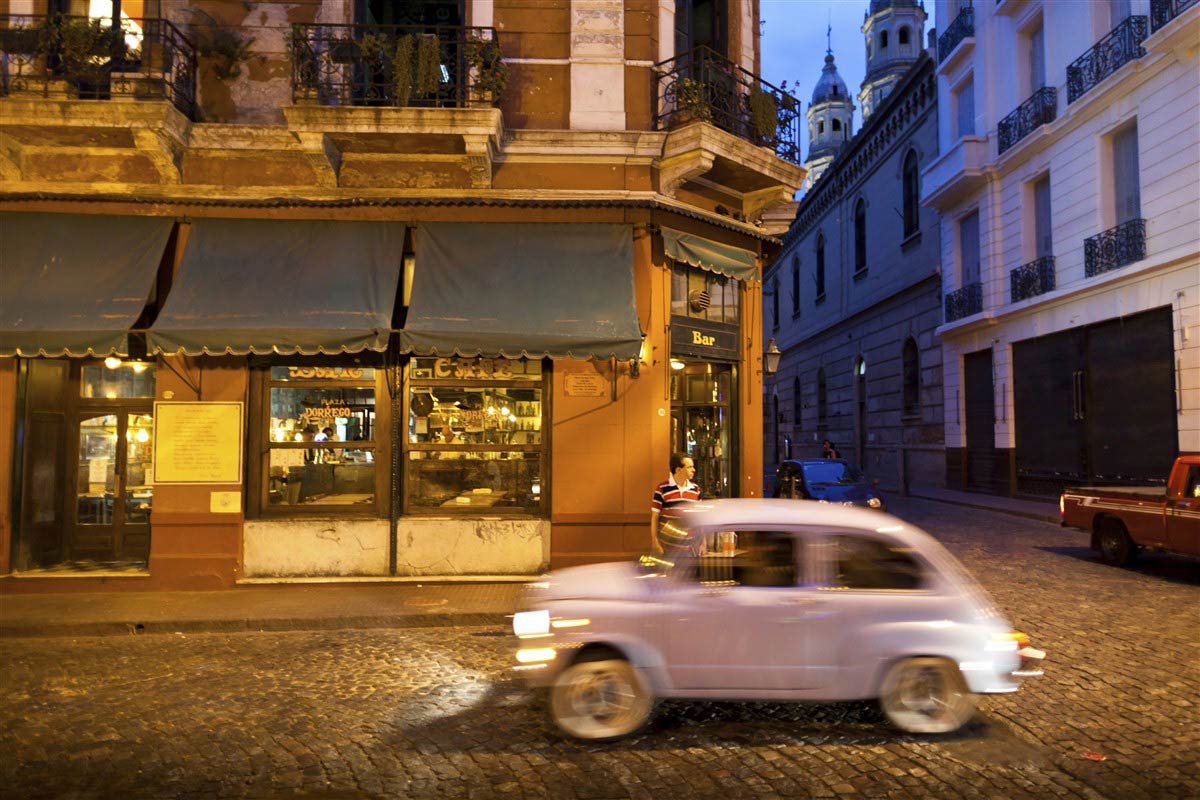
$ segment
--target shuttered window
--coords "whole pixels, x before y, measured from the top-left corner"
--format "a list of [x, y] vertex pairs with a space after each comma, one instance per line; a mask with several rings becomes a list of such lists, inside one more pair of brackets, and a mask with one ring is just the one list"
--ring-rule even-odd
[[959, 225], [960, 262], [961, 270], [961, 285], [965, 287], [980, 281], [979, 214], [975, 211], [962, 219]]
[[1117, 224], [1121, 224], [1141, 217], [1140, 198], [1140, 186], [1137, 126], [1134, 124], [1116, 133], [1112, 141], [1115, 211]]
[[1034, 232], [1035, 238], [1036, 256], [1040, 258], [1053, 255], [1053, 245], [1051, 211], [1050, 184], [1049, 175], [1045, 175], [1034, 183], [1035, 228]]
[[966, 81], [955, 93], [955, 100], [957, 112], [957, 133], [959, 137], [975, 134], [975, 111], [973, 78]]

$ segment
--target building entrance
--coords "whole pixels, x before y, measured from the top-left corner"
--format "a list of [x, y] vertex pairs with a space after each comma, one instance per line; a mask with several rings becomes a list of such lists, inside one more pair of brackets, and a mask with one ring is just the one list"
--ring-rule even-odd
[[696, 468], [695, 480], [701, 487], [704, 497], [733, 497], [735, 483], [732, 459], [736, 449], [733, 440], [736, 387], [735, 382], [735, 367], [731, 364], [676, 361], [683, 366], [673, 371], [671, 382], [672, 415], [671, 419], [672, 451], [685, 453], [693, 458]]

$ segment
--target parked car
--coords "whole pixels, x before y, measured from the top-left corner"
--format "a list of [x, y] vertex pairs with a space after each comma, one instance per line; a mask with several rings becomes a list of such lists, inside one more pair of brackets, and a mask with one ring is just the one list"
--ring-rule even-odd
[[878, 490], [878, 480], [869, 480], [857, 467], [842, 459], [785, 460], [777, 468], [773, 496], [797, 499], [809, 499], [841, 504], [862, 506], [885, 511], [887, 506]]
[[1105, 563], [1121, 566], [1129, 563], [1143, 550], [1159, 550], [1200, 557], [1200, 456], [1177, 457], [1165, 486], [1103, 486], [1068, 489], [1060, 497], [1061, 525], [1091, 532], [1091, 546]]
[[877, 698], [890, 721], [907, 732], [936, 733], [957, 730], [975, 714], [975, 694], [1014, 692], [1044, 655], [1011, 627], [983, 590], [948, 551], [926, 533], [896, 518], [863, 509], [781, 499], [720, 499], [690, 504], [671, 522], [674, 545], [663, 557], [645, 556], [639, 561], [581, 566], [555, 571], [533, 586], [523, 609], [513, 616], [517, 665], [531, 687], [547, 690], [551, 720], [570, 737], [607, 741], [634, 733], [649, 721], [657, 700], [667, 698], [725, 700], [836, 701]]

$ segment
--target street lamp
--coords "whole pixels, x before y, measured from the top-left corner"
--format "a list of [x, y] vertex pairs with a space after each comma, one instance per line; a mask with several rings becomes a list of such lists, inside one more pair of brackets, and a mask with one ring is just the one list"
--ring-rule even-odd
[[769, 341], [768, 346], [763, 355], [763, 366], [764, 372], [768, 375], [774, 375], [777, 371], [782, 353], [778, 348], [773, 337]]

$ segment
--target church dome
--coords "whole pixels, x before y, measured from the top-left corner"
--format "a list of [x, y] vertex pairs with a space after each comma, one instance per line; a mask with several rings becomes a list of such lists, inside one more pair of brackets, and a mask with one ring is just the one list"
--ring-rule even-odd
[[850, 102], [850, 97], [845, 83], [837, 71], [832, 53], [827, 53], [822, 74], [815, 87], [811, 101], [812, 105], [833, 101], [842, 102]]

